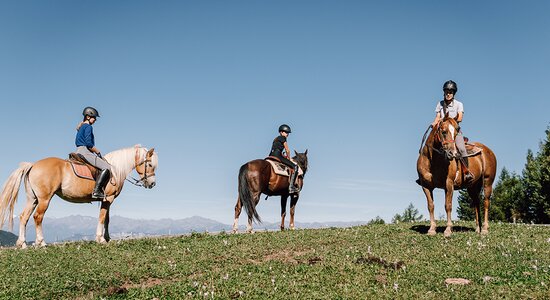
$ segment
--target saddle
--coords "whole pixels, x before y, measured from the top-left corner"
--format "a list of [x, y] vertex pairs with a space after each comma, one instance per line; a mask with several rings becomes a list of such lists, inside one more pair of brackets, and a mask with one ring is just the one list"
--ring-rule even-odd
[[482, 152], [482, 148], [479, 147], [473, 144], [466, 142], [466, 146], [467, 156], [465, 157], [469, 157], [477, 155]]
[[80, 178], [87, 179], [95, 181], [100, 173], [98, 169], [94, 166], [88, 163], [84, 157], [80, 154], [76, 153], [70, 153], [68, 161], [71, 165], [74, 172], [76, 176]]
[[[273, 156], [269, 156], [264, 159], [264, 160], [270, 163], [274, 172], [279, 175], [288, 177], [292, 174], [293, 170], [289, 167], [281, 162], [279, 158]], [[303, 170], [300, 168], [298, 168], [298, 175], [303, 175]]]

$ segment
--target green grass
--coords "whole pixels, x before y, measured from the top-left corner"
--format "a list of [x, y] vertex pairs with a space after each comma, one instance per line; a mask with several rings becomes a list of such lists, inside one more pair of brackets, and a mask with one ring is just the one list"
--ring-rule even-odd
[[[0, 249], [0, 298], [21, 299], [178, 299], [194, 298], [239, 299], [479, 299], [487, 298], [532, 299], [550, 299], [550, 227], [502, 224], [491, 224], [489, 236], [481, 236], [471, 231], [473, 223], [456, 222], [457, 230], [451, 238], [444, 238], [441, 232], [433, 237], [426, 236], [427, 224], [374, 225], [342, 229], [303, 230], [232, 235], [222, 234], [217, 235], [195, 234], [188, 236], [117, 241], [104, 245], [82, 242], [21, 250], [13, 249]], [[464, 278], [472, 281], [468, 286], [445, 285], [446, 278]]]

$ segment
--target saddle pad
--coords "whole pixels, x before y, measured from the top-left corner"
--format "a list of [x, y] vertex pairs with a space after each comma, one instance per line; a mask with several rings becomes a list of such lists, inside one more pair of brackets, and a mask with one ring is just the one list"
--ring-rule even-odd
[[[279, 175], [289, 177], [291, 169], [289, 167], [282, 163], [275, 161], [271, 159], [265, 159], [265, 161], [269, 162], [271, 165], [274, 172]], [[298, 168], [298, 175], [303, 175], [303, 172], [301, 168]]]
[[71, 161], [70, 163], [75, 174], [77, 176], [81, 178], [92, 180], [94, 180], [94, 179], [90, 170], [86, 165], [75, 163]]

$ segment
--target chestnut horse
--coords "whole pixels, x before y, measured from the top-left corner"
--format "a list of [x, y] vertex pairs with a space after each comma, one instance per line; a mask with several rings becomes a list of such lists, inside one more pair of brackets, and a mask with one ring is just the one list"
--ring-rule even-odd
[[[491, 149], [480, 143], [472, 143], [482, 151], [468, 158], [470, 171], [474, 177], [470, 182], [464, 182], [464, 177], [459, 166], [459, 155], [455, 142], [455, 138], [459, 131], [457, 120], [446, 117], [430, 133], [425, 143], [419, 152], [419, 157], [417, 161], [417, 170], [419, 177], [417, 183], [421, 185], [426, 196], [430, 218], [430, 227], [427, 235], [436, 235], [436, 226], [434, 215], [433, 188], [442, 188], [445, 192], [445, 208], [447, 216], [447, 226], [444, 232], [445, 237], [450, 236], [452, 231], [451, 211], [452, 207], [452, 198], [454, 189], [462, 189], [466, 188], [472, 201], [472, 205], [475, 211], [476, 225], [476, 232], [483, 234], [488, 234], [488, 213], [492, 191], [492, 186], [496, 173], [497, 163], [495, 155]], [[484, 198], [484, 217], [482, 225], [480, 218], [480, 194], [482, 187]]]
[[[255, 208], [259, 201], [262, 193], [268, 196], [281, 195], [281, 223], [280, 228], [284, 231], [284, 221], [286, 214], [286, 206], [289, 195], [291, 199], [290, 208], [290, 229], [295, 229], [294, 220], [295, 207], [299, 197], [299, 193], [289, 194], [289, 177], [279, 175], [274, 172], [271, 164], [264, 160], [258, 159], [250, 161], [242, 166], [239, 171], [238, 182], [238, 197], [235, 209], [235, 216], [233, 228], [233, 232], [238, 232], [238, 220], [243, 205], [245, 207], [248, 217], [247, 232], [252, 232], [252, 222], [254, 219], [261, 223], [260, 218]], [[295, 151], [296, 156], [293, 157], [293, 161], [303, 170], [303, 176], [297, 176], [296, 183], [300, 191], [303, 186], [303, 177], [307, 171], [308, 163], [307, 150], [303, 153], [299, 153]]]
[[[8, 213], [10, 227], [13, 226], [13, 213], [19, 190], [20, 182], [24, 181], [27, 198], [26, 206], [20, 216], [19, 238], [16, 243], [17, 247], [26, 248], [25, 234], [27, 222], [35, 209], [34, 218], [36, 229], [36, 246], [45, 246], [42, 225], [44, 215], [54, 194], [69, 202], [78, 203], [89, 203], [99, 199], [92, 199], [91, 195], [95, 184], [93, 180], [79, 178], [74, 173], [70, 163], [66, 160], [58, 158], [50, 157], [38, 161], [34, 163], [22, 162], [19, 168], [12, 173], [6, 182], [0, 195], [0, 228], [2, 227]], [[156, 185], [155, 170], [158, 164], [158, 157], [153, 148], [149, 150], [137, 145], [132, 147], [114, 151], [105, 155], [105, 159], [111, 164], [112, 176], [105, 189], [106, 198], [102, 201], [96, 233], [96, 242], [105, 243], [110, 240], [108, 228], [110, 206], [116, 197], [120, 194], [126, 178], [131, 171], [135, 169], [140, 176], [140, 180], [136, 180], [136, 184], [150, 189]]]

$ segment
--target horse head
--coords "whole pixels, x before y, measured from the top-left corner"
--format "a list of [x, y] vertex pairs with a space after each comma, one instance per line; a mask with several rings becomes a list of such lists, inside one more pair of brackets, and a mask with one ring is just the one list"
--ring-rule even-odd
[[158, 157], [156, 152], [154, 152], [154, 148], [147, 150], [146, 148], [137, 146], [136, 144], [135, 169], [140, 177], [139, 181], [144, 187], [149, 189], [153, 188], [156, 184], [156, 180], [155, 171], [158, 165]]
[[458, 153], [455, 141], [457, 135], [459, 131], [458, 123], [455, 118], [450, 118], [446, 116], [438, 125], [435, 130], [436, 137], [441, 144], [441, 147], [445, 155], [444, 155], [447, 160], [452, 160], [457, 157], [458, 157]]
[[308, 159], [307, 155], [308, 151], [306, 148], [306, 151], [303, 153], [298, 153], [297, 151], [293, 151], [295, 152], [295, 156], [293, 158], [297, 163], [298, 165], [302, 170], [304, 174], [304, 176], [307, 171], [308, 165]]

